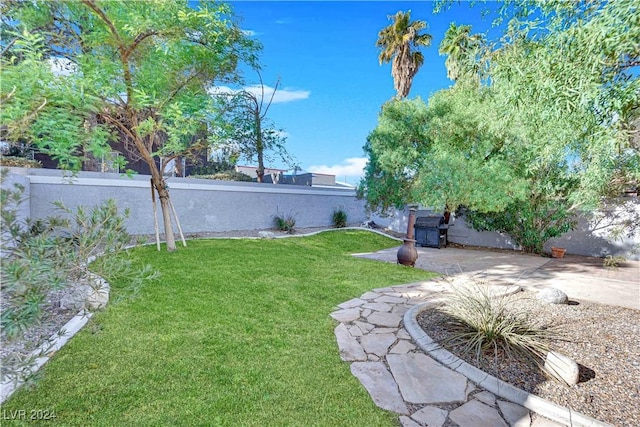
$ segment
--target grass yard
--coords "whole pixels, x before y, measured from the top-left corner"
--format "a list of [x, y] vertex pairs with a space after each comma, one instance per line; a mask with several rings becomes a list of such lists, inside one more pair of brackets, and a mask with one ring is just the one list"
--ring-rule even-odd
[[[373, 251], [398, 245], [397, 241], [366, 231], [343, 230], [327, 232], [308, 237], [270, 240], [198, 240], [174, 253], [157, 252], [155, 246], [136, 248], [134, 254], [161, 272], [160, 280], [145, 286], [138, 298], [113, 304], [100, 313], [45, 366], [45, 376], [34, 391], [19, 390], [2, 408], [3, 423], [14, 425], [5, 418], [19, 410], [55, 411], [56, 418], [46, 424], [88, 426], [160, 425], [253, 426], [390, 426], [398, 424], [396, 416], [377, 408], [356, 378], [351, 375], [348, 364], [340, 359], [333, 331], [336, 324], [328, 315], [339, 304], [374, 288], [429, 279], [433, 274], [397, 265], [350, 257], [349, 253]], [[127, 284], [112, 282], [112, 299]]]

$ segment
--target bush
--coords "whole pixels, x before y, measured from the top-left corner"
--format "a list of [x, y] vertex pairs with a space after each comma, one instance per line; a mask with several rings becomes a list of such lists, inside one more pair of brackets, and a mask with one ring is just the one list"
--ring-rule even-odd
[[[44, 310], [51, 293], [70, 285], [87, 285], [95, 288], [102, 285], [96, 283], [94, 274], [110, 279], [123, 278], [130, 284], [122, 295], [136, 294], [145, 280], [153, 278], [155, 274], [147, 267], [135, 266], [125, 250], [131, 240], [123, 225], [128, 213], [119, 213], [114, 201], [110, 200], [90, 210], [80, 207], [74, 211], [68, 209], [60, 202], [55, 204], [64, 217], [51, 216], [40, 220], [19, 220], [17, 212], [23, 197], [24, 188], [17, 184], [10, 188], [2, 187], [0, 193], [1, 207], [0, 211], [2, 242], [2, 265], [3, 273], [1, 326], [3, 342], [19, 338], [33, 326], [47, 320]], [[2, 361], [2, 378], [17, 380], [30, 370], [30, 359], [24, 355], [18, 356], [13, 354], [10, 358]]]
[[205, 175], [189, 175], [190, 178], [209, 179], [216, 180], [233, 181], [237, 181], [250, 182], [254, 180], [250, 176], [243, 173], [232, 170], [226, 170], [228, 171], [219, 172], [211, 174]]
[[280, 215], [274, 215], [274, 221], [276, 229], [287, 232], [289, 234], [293, 234], [295, 227], [296, 219], [291, 215], [284, 216]]
[[537, 366], [541, 366], [549, 349], [549, 343], [556, 335], [550, 330], [534, 323], [530, 313], [519, 309], [508, 296], [493, 296], [488, 288], [475, 283], [471, 286], [454, 286], [452, 295], [440, 310], [452, 319], [449, 324], [452, 334], [450, 338], [444, 340], [443, 344], [459, 346], [463, 354], [474, 357], [478, 365], [482, 365], [484, 356], [491, 355], [496, 359], [503, 357], [519, 359]]
[[332, 216], [332, 221], [335, 228], [342, 228], [346, 227], [347, 223], [347, 213], [342, 209], [337, 209], [333, 211]]
[[34, 168], [42, 168], [42, 164], [38, 161], [29, 159], [24, 157], [8, 156], [4, 156], [0, 155], [0, 166], [5, 167], [11, 167]]

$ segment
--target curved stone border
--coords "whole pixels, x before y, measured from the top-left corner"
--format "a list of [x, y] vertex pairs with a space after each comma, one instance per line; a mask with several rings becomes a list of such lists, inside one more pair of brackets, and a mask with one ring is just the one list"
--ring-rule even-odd
[[471, 381], [498, 396], [525, 407], [530, 410], [552, 420], [567, 426], [582, 427], [602, 427], [610, 425], [603, 422], [548, 401], [537, 396], [526, 392], [498, 379], [467, 363], [443, 348], [424, 332], [417, 322], [417, 316], [423, 311], [432, 306], [433, 302], [427, 302], [415, 306], [406, 312], [403, 319], [405, 328], [416, 344], [424, 351], [436, 360], [451, 369], [465, 376]]
[[[29, 357], [35, 360], [29, 369], [30, 373], [35, 373], [80, 330], [81, 330], [95, 313], [86, 309], [83, 309], [71, 319], [47, 340], [29, 354]], [[103, 308], [109, 299], [110, 289], [108, 282], [99, 276], [92, 273], [90, 275], [100, 286], [87, 296], [87, 305], [96, 308]], [[12, 394], [24, 384], [24, 380], [8, 380], [0, 383], [0, 404], [5, 402]]]
[[[275, 235], [271, 238], [276, 239], [303, 237], [307, 237], [322, 233], [335, 231], [350, 230], [369, 231], [389, 238], [401, 242], [402, 239], [392, 236], [376, 229], [366, 228], [367, 227], [351, 226], [353, 227], [332, 228], [328, 228], [312, 232], [300, 234], [295, 234]], [[263, 237], [250, 236], [242, 237], [226, 237], [207, 237], [195, 238], [192, 240], [221, 239], [248, 239], [257, 240], [266, 239]], [[156, 245], [155, 240], [154, 242], [146, 243], [140, 246]]]

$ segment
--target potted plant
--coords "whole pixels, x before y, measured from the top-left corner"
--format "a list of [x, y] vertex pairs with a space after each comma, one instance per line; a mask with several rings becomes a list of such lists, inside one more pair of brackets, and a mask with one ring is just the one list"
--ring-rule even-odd
[[552, 246], [551, 249], [551, 256], [554, 258], [563, 258], [567, 249], [559, 247]]

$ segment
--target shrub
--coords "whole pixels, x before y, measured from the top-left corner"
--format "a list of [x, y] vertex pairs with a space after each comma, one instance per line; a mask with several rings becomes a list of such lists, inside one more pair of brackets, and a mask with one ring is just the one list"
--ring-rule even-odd
[[42, 168], [42, 164], [38, 161], [22, 157], [10, 156], [4, 156], [0, 155], [0, 166], [7, 167], [37, 168]]
[[284, 216], [279, 214], [274, 216], [274, 220], [276, 229], [287, 232], [289, 234], [293, 234], [295, 227], [296, 219], [291, 215]]
[[[1, 290], [3, 310], [0, 319], [3, 341], [17, 339], [33, 326], [47, 320], [43, 310], [51, 293], [72, 284], [81, 284], [93, 287], [101, 286], [94, 279], [93, 273], [110, 279], [123, 278], [130, 284], [121, 295], [126, 296], [137, 293], [144, 281], [155, 276], [149, 267], [135, 266], [125, 250], [131, 240], [123, 225], [128, 213], [119, 213], [114, 201], [110, 200], [89, 210], [81, 207], [74, 211], [68, 209], [61, 203], [55, 204], [65, 217], [53, 216], [34, 221], [30, 219], [21, 220], [17, 215], [24, 188], [17, 184], [10, 188], [1, 187], [0, 229], [2, 236], [2, 251], [3, 285]], [[29, 369], [29, 361], [11, 354], [11, 360], [2, 359], [2, 377], [16, 379]], [[0, 177], [0, 183], [4, 175], [4, 171]]]
[[623, 256], [617, 256], [607, 255], [603, 260], [603, 267], [607, 268], [608, 269], [614, 269], [614, 270], [618, 268], [620, 264], [624, 263], [627, 259]]
[[206, 175], [189, 175], [190, 178], [209, 179], [216, 180], [233, 181], [237, 181], [250, 182], [254, 180], [250, 176], [243, 173], [232, 170], [220, 172]]
[[335, 228], [342, 228], [346, 227], [347, 223], [347, 214], [344, 210], [340, 208], [333, 211], [332, 216], [332, 221]]
[[451, 318], [449, 325], [452, 335], [443, 341], [443, 344], [458, 346], [464, 354], [475, 358], [478, 365], [482, 365], [484, 356], [493, 354], [495, 360], [501, 357], [511, 358], [513, 357], [538, 366], [542, 365], [549, 349], [549, 341], [556, 336], [550, 329], [535, 324], [529, 312], [518, 308], [509, 296], [496, 296], [485, 286], [475, 283], [471, 286], [453, 286], [453, 293], [441, 310]]

